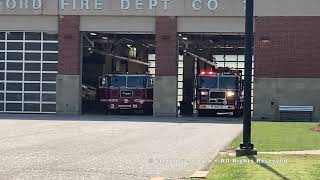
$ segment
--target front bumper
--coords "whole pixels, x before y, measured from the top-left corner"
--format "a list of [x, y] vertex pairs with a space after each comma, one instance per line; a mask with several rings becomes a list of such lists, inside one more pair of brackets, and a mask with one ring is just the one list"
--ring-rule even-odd
[[217, 105], [205, 104], [202, 104], [198, 105], [198, 110], [215, 110], [232, 111], [237, 109], [238, 108], [234, 105]]
[[107, 108], [111, 110], [134, 110], [145, 109], [152, 108], [152, 104], [154, 103], [150, 102], [138, 103], [139, 102], [123, 103], [113, 103], [111, 102], [107, 104]]

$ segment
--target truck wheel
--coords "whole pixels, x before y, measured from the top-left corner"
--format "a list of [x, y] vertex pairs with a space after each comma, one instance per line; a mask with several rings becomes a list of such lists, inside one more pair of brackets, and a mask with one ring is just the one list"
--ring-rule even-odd
[[148, 108], [146, 109], [143, 110], [143, 111], [145, 115], [153, 115], [153, 109], [151, 108], [152, 109]]
[[241, 110], [236, 110], [234, 111], [233, 112], [233, 117], [241, 117], [243, 115], [243, 111]]
[[213, 110], [211, 112], [210, 110], [210, 115], [215, 117], [216, 115], [217, 117], [217, 111]]
[[199, 117], [203, 117], [205, 113], [204, 112], [203, 110], [198, 110], [198, 114], [197, 112], [198, 116]]
[[208, 116], [208, 112], [205, 110], [198, 110], [198, 117], [204, 117]]
[[120, 113], [120, 111], [118, 110], [109, 110], [108, 113], [108, 115], [119, 115]]

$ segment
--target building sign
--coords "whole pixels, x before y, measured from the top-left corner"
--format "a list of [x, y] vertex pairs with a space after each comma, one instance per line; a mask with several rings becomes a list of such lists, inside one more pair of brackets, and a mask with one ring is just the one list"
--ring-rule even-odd
[[22, 9], [41, 9], [42, 7], [42, 0], [0, 0], [0, 7], [2, 7], [4, 6], [8, 9], [17, 9], [15, 8]]
[[[174, 15], [178, 16], [183, 15], [216, 15], [219, 11], [223, 14], [226, 9], [226, 5], [230, 4], [233, 6], [237, 6], [242, 7], [241, 0], [233, 1], [235, 0], [0, 0], [0, 14], [26, 14], [28, 12], [32, 14], [38, 14], [34, 12], [41, 14], [52, 14], [54, 11], [56, 14], [69, 15], [140, 15], [144, 16], [163, 15]], [[231, 14], [228, 16], [235, 16], [230, 10]], [[242, 8], [238, 11], [241, 12]], [[232, 6], [230, 9], [234, 9]]]

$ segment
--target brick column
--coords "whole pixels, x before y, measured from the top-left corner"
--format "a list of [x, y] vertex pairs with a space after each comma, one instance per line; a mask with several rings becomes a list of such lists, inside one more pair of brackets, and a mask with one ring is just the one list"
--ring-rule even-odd
[[154, 116], [177, 116], [177, 60], [178, 56], [177, 47], [177, 17], [156, 17], [156, 77], [154, 89]]
[[79, 27], [80, 25], [80, 16], [59, 16], [59, 28], [58, 32], [59, 48], [58, 65], [57, 88], [57, 113], [68, 114], [77, 114], [81, 112], [81, 79], [80, 75], [81, 71], [81, 57], [80, 53], [81, 41], [81, 36]]

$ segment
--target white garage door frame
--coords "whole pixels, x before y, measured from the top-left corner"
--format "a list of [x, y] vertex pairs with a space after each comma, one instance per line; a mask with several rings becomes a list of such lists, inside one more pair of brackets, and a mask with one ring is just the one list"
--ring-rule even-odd
[[[4, 37], [0, 38], [0, 42], [4, 48], [0, 51], [5, 56], [0, 61], [2, 64], [2, 68], [0, 72], [3, 76], [0, 81], [3, 87], [0, 91], [1, 96], [0, 105], [0, 112], [13, 113], [56, 113], [56, 84], [57, 64], [58, 46], [57, 33], [36, 32], [10, 31], [0, 31]], [[11, 34], [16, 34], [18, 38], [10, 38]], [[34, 35], [34, 40], [32, 37]]]

